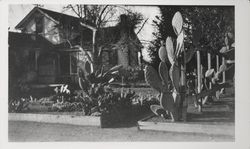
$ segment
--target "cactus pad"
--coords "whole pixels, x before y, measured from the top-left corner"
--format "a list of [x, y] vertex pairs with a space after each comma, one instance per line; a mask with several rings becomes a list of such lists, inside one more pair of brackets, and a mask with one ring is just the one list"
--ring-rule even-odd
[[84, 64], [84, 71], [86, 74], [90, 74], [91, 72], [91, 65], [87, 60]]
[[154, 89], [160, 92], [162, 91], [163, 87], [159, 76], [156, 70], [151, 66], [146, 65], [148, 66], [145, 67], [145, 73], [144, 71], [145, 76], [145, 79], [148, 84]]
[[170, 69], [170, 73], [169, 71], [170, 75], [170, 77], [172, 81], [174, 87], [177, 92], [179, 92], [179, 88], [180, 76], [180, 71], [179, 67], [175, 64], [173, 64]]
[[181, 14], [179, 11], [175, 13], [172, 20], [172, 24], [174, 31], [176, 33], [177, 37], [181, 32], [183, 24], [183, 19]]
[[160, 58], [162, 62], [166, 62], [168, 58], [167, 57], [167, 52], [165, 47], [163, 46], [161, 46], [158, 52], [159, 58]]
[[184, 47], [183, 44], [184, 46], [184, 33], [182, 30], [181, 33], [178, 35], [177, 40], [177, 41], [176, 45], [177, 43], [176, 48], [175, 54], [177, 58], [179, 54], [179, 53], [183, 51]]
[[174, 49], [173, 42], [171, 37], [167, 37], [166, 41], [166, 45], [167, 55], [169, 60], [172, 65], [173, 65], [173, 64], [175, 60]]
[[169, 74], [167, 66], [165, 62], [161, 62], [159, 66], [159, 74], [161, 79], [164, 83], [167, 89], [168, 89], [168, 81], [169, 77], [168, 72]]
[[169, 92], [163, 92], [165, 93], [161, 93], [160, 98], [160, 105], [166, 110], [170, 112], [173, 112], [174, 110], [174, 100], [172, 94]]

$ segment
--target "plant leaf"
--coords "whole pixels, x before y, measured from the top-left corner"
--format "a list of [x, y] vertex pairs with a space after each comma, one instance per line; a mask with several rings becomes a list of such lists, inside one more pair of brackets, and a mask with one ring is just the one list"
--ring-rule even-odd
[[172, 24], [174, 31], [176, 33], [177, 37], [181, 32], [183, 24], [183, 19], [181, 14], [178, 10], [174, 15], [172, 20]]
[[169, 73], [170, 73], [170, 77], [172, 81], [172, 83], [174, 87], [174, 89], [178, 92], [179, 92], [179, 88], [180, 76], [180, 70], [177, 64], [175, 62], [171, 67]]
[[154, 89], [160, 92], [162, 91], [163, 87], [159, 76], [156, 70], [151, 66], [146, 65], [148, 66], [145, 67], [145, 73], [144, 71], [145, 76], [145, 79], [148, 84]]
[[163, 46], [161, 46], [158, 52], [159, 58], [160, 58], [162, 62], [166, 62], [168, 58], [167, 59], [168, 55], [167, 57], [167, 51], [165, 47]]
[[167, 66], [165, 62], [161, 62], [159, 66], [159, 72], [161, 80], [163, 81], [168, 91], [168, 81], [169, 75], [167, 74], [169, 74]]
[[173, 42], [171, 37], [167, 37], [166, 41], [166, 45], [167, 55], [169, 60], [172, 65], [174, 64], [175, 58], [174, 51]]

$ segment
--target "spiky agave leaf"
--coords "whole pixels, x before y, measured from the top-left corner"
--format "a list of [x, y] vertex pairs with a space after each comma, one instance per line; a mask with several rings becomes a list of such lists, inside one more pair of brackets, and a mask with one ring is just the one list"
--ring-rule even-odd
[[82, 67], [79, 67], [78, 72], [78, 77], [85, 78], [85, 76], [84, 71]]
[[91, 65], [87, 60], [84, 64], [84, 72], [88, 74], [89, 74], [93, 73], [91, 71]]
[[159, 66], [159, 74], [161, 79], [164, 83], [167, 89], [168, 89], [168, 79], [169, 77], [168, 72], [169, 74], [167, 66], [165, 62], [161, 62]]
[[222, 64], [219, 68], [219, 72], [221, 73], [227, 70], [227, 65], [226, 64]]
[[162, 62], [166, 62], [168, 58], [167, 59], [168, 55], [167, 57], [167, 51], [165, 47], [163, 46], [161, 46], [158, 52], [159, 58], [160, 58]]
[[104, 77], [108, 74], [119, 70], [124, 66], [121, 65], [117, 65], [111, 68], [103, 74], [103, 78]]
[[171, 67], [169, 72], [170, 76], [171, 81], [172, 79], [172, 83], [174, 87], [174, 89], [178, 92], [179, 92], [179, 88], [180, 76], [180, 69], [176, 63], [174, 63]]
[[183, 19], [181, 14], [178, 10], [174, 15], [172, 20], [172, 24], [174, 31], [176, 33], [177, 37], [181, 32], [183, 25]]
[[82, 90], [87, 94], [88, 94], [88, 82], [83, 80], [82, 78], [78, 78], [79, 85]]
[[174, 49], [173, 42], [171, 37], [167, 37], [166, 41], [166, 45], [167, 55], [169, 60], [172, 65], [173, 65], [173, 64], [175, 61]]
[[145, 73], [145, 79], [148, 84], [154, 89], [160, 92], [162, 91], [163, 87], [159, 76], [155, 69], [151, 66], [147, 65], [145, 68], [144, 75]]

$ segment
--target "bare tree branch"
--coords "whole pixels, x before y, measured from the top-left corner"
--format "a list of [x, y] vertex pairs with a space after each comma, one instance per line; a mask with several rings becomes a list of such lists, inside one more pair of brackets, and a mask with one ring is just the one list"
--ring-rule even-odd
[[146, 23], [147, 22], [149, 18], [147, 18], [144, 22], [141, 27], [136, 34], [137, 36], [143, 28]]
[[96, 22], [97, 27], [99, 28], [102, 22], [102, 20], [101, 19], [103, 14], [108, 7], [110, 5], [106, 5], [102, 10], [98, 17], [97, 21]]
[[76, 15], [80, 18], [82, 18], [82, 16], [77, 12], [73, 6], [73, 5], [70, 4], [69, 6]]
[[89, 29], [96, 32], [97, 30], [95, 27], [88, 25], [82, 22], [80, 22], [80, 25]]

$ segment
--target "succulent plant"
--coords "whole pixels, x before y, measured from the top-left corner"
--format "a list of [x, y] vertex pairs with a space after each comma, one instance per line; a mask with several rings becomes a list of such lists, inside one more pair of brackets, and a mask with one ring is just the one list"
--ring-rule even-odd
[[[180, 68], [179, 64], [183, 61], [179, 61], [180, 53], [184, 51], [184, 41], [183, 20], [180, 12], [176, 12], [172, 20], [172, 24], [174, 31], [177, 35], [177, 39], [173, 39], [172, 37], [167, 37], [166, 42], [166, 48], [160, 48], [158, 53], [161, 60], [158, 70], [158, 74], [157, 71], [151, 66], [146, 66], [145, 71], [145, 78], [147, 83], [153, 88], [160, 92], [159, 100], [160, 102], [160, 107], [161, 107], [167, 112], [165, 113], [169, 113], [174, 121], [180, 118], [178, 118], [179, 103], [181, 98], [180, 95]], [[186, 55], [184, 55], [186, 59], [187, 60], [183, 63], [187, 63], [192, 57], [194, 53], [193, 50]], [[158, 113], [154, 110], [158, 110], [159, 106], [152, 105], [151, 109], [154, 113]], [[171, 67], [168, 73], [168, 68], [166, 64], [166, 59], [168, 59], [171, 64]], [[169, 81], [173, 87], [173, 89], [171, 92], [168, 87]], [[177, 40], [174, 43], [173, 40]], [[169, 80], [169, 76], [171, 80], [170, 81]], [[173, 44], [176, 43], [175, 45]], [[167, 51], [162, 51], [165, 50]]]
[[99, 85], [100, 86], [104, 86], [114, 81], [115, 79], [116, 73], [118, 73], [118, 70], [122, 68], [122, 65], [117, 65], [104, 72], [104, 67], [102, 66], [101, 68], [94, 71], [91, 69], [91, 65], [89, 62], [85, 62], [82, 69], [81, 66], [79, 70], [78, 69], [78, 74], [79, 84], [80, 88], [88, 95], [90, 95], [89, 90], [94, 87]]
[[[158, 91], [159, 91], [160, 95], [159, 96], [160, 106], [171, 115], [173, 120], [177, 119], [176, 118], [176, 116], [174, 106], [174, 100], [171, 92], [169, 91], [168, 86], [168, 70], [167, 66], [165, 62], [161, 62], [159, 66], [159, 71], [158, 69], [159, 75], [157, 72], [152, 66], [146, 66], [145, 71], [145, 78], [147, 83], [154, 89]], [[154, 113], [154, 105], [152, 105], [151, 109]]]

